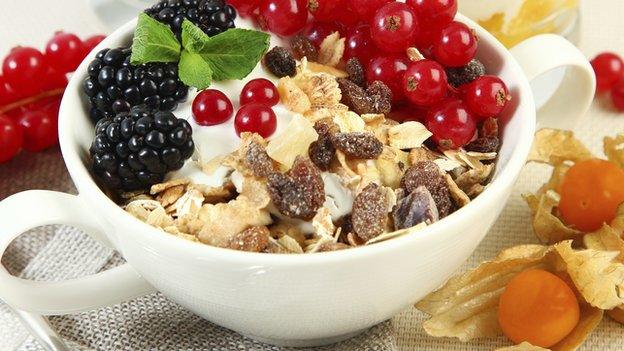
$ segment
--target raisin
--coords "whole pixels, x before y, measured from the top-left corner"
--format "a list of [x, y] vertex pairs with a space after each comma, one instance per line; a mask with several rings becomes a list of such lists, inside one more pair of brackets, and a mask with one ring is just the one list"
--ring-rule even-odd
[[324, 171], [328, 170], [335, 156], [335, 152], [336, 150], [331, 141], [331, 135], [335, 134], [338, 130], [338, 128], [332, 121], [322, 121], [324, 120], [315, 122], [314, 128], [319, 136], [317, 140], [310, 145], [308, 153], [311, 160], [320, 170]]
[[447, 68], [446, 70], [448, 81], [452, 86], [457, 87], [469, 83], [482, 76], [486, 73], [485, 67], [479, 60], [474, 59], [466, 65], [461, 67], [453, 68]]
[[471, 142], [464, 147], [466, 151], [472, 151], [476, 152], [485, 153], [497, 152], [499, 147], [499, 139], [496, 137], [480, 137]]
[[306, 37], [302, 35], [297, 35], [292, 39], [291, 44], [291, 48], [293, 52], [295, 58], [300, 60], [305, 56], [309, 61], [316, 62], [318, 58], [318, 50], [310, 40]]
[[373, 108], [373, 104], [371, 100], [367, 95], [365, 90], [361, 87], [351, 81], [347, 79], [342, 78], [337, 80], [342, 94], [341, 102], [347, 106], [353, 111], [358, 114], [363, 114], [372, 113]]
[[348, 75], [348, 79], [355, 84], [363, 88], [365, 84], [365, 72], [363, 66], [357, 58], [353, 57], [347, 61], [346, 67], [346, 71]]
[[327, 252], [343, 250], [351, 248], [350, 246], [343, 243], [337, 242], [327, 242], [320, 245], [318, 251], [316, 252]]
[[271, 199], [279, 211], [283, 214], [289, 217], [310, 220], [315, 216], [316, 212], [323, 204], [325, 200], [324, 185], [319, 169], [309, 160], [299, 155], [294, 163], [292, 168], [287, 174], [275, 173], [268, 176], [268, 188]]
[[354, 132], [350, 133], [337, 133], [330, 137], [335, 148], [341, 151], [350, 158], [365, 159], [375, 159], [379, 157], [383, 150], [383, 143], [376, 138], [375, 135], [369, 132]]
[[246, 230], [231, 237], [227, 247], [235, 250], [251, 252], [262, 252], [268, 249], [270, 232], [267, 227], [261, 226], [263, 227], [253, 227], [246, 229]]
[[268, 70], [278, 77], [294, 76], [296, 72], [296, 62], [292, 54], [286, 49], [282, 47], [275, 47], [265, 54], [264, 63]]
[[498, 138], [499, 136], [499, 129], [498, 120], [495, 118], [487, 118], [483, 123], [479, 131], [479, 137], [486, 138]]
[[388, 221], [387, 204], [386, 194], [376, 183], [371, 183], [366, 187], [356, 197], [353, 204], [352, 219], [352, 223], [354, 231], [363, 240], [368, 241], [378, 236], [384, 232]]
[[252, 141], [247, 148], [244, 159], [245, 166], [249, 168], [255, 176], [260, 177], [266, 177], [270, 174], [274, 172], [274, 165], [272, 160], [267, 153], [264, 147], [255, 141]]
[[436, 204], [440, 218], [445, 217], [451, 213], [453, 209], [453, 204], [449, 188], [444, 176], [438, 166], [433, 161], [421, 161], [408, 168], [401, 180], [401, 187], [408, 193], [415, 191], [418, 187], [423, 186], [430, 192]]
[[438, 220], [439, 216], [438, 210], [434, 200], [429, 191], [424, 186], [420, 186], [407, 196], [399, 200], [393, 211], [393, 221], [394, 219], [395, 230], [410, 228], [424, 222], [430, 224]]
[[366, 91], [369, 96], [378, 96], [382, 99], [387, 99], [385, 100], [391, 101], [393, 97], [392, 90], [384, 83], [380, 81], [375, 81], [369, 85]]

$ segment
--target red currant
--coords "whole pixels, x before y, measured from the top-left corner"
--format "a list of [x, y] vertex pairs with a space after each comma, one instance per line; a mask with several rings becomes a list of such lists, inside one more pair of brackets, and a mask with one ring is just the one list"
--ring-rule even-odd
[[325, 21], [334, 19], [335, 15], [336, 8], [341, 5], [341, 1], [333, 0], [308, 0], [308, 8], [313, 17], [317, 20], [321, 21]]
[[24, 133], [24, 141], [23, 148], [30, 152], [39, 152], [58, 144], [58, 131], [57, 133], [58, 116], [53, 114], [52, 111], [38, 110], [32, 110], [34, 111], [29, 111], [22, 115], [18, 122]]
[[413, 42], [418, 29], [417, 19], [412, 9], [404, 3], [394, 2], [390, 2], [378, 10], [373, 18], [371, 30], [372, 38], [376, 45], [381, 49], [388, 52], [404, 52]]
[[85, 51], [83, 42], [74, 34], [62, 32], [57, 32], [46, 45], [45, 58], [49, 66], [62, 73], [67, 73], [74, 72], [82, 61], [84, 57], [84, 51]]
[[456, 0], [407, 0], [407, 4], [413, 8], [419, 21], [423, 27], [430, 28], [440, 28], [450, 23], [455, 17], [458, 7]]
[[380, 81], [386, 84], [393, 91], [393, 102], [398, 102], [404, 99], [404, 94], [402, 80], [404, 74], [410, 62], [408, 58], [403, 55], [395, 55], [391, 56], [384, 56], [373, 58], [368, 65], [366, 73], [368, 83], [371, 83], [375, 81]]
[[389, 115], [389, 118], [395, 121], [403, 123], [403, 122], [414, 121], [423, 122], [425, 119], [428, 111], [424, 108], [416, 106], [410, 105], [405, 105], [393, 109]]
[[241, 106], [253, 103], [259, 103], [270, 107], [275, 105], [280, 102], [280, 97], [276, 87], [271, 81], [263, 78], [260, 78], [249, 81], [242, 90], [240, 96], [240, 104]]
[[231, 118], [234, 110], [230, 100], [222, 91], [211, 89], [207, 89], [199, 93], [193, 102], [192, 109], [193, 116], [197, 124], [204, 126], [211, 126], [220, 124], [225, 122]]
[[86, 39], [83, 43], [83, 44], [85, 51], [83, 55], [83, 59], [89, 53], [107, 37], [104, 35], [95, 35]]
[[345, 0], [336, 0], [340, 5], [336, 7], [335, 15], [334, 16], [334, 20], [338, 21], [347, 28], [354, 26], [360, 22], [359, 16], [354, 16], [354, 12], [349, 1]]
[[355, 57], [364, 65], [368, 64], [375, 54], [376, 48], [371, 36], [370, 26], [366, 24], [362, 24], [349, 30], [346, 37], [344, 56], [345, 60]]
[[454, 21], [444, 27], [433, 41], [433, 45], [432, 52], [436, 60], [440, 63], [448, 67], [459, 67], [468, 64], [475, 56], [477, 50], [478, 44], [477, 38], [473, 32], [469, 27], [462, 23]]
[[476, 116], [481, 118], [498, 117], [502, 112], [511, 98], [509, 91], [506, 85], [499, 77], [487, 75], [478, 78], [472, 82], [461, 87], [464, 102], [470, 111]]
[[275, 114], [271, 107], [260, 104], [249, 104], [240, 108], [235, 118], [235, 128], [236, 132], [239, 136], [244, 132], [256, 133], [265, 138], [270, 137], [275, 131], [277, 127], [277, 119]]
[[475, 120], [462, 101], [458, 100], [445, 100], [430, 110], [426, 118], [425, 124], [427, 128], [433, 135], [433, 139], [442, 149], [457, 149], [465, 145], [473, 139], [476, 131], [476, 124]]
[[27, 96], [33, 95], [39, 92], [43, 84], [41, 77], [48, 71], [48, 65], [45, 60], [44, 55], [36, 49], [28, 47], [15, 47], [4, 60], [2, 68], [4, 77], [9, 85], [13, 87], [19, 87], [20, 92]]
[[342, 37], [345, 30], [342, 26], [335, 22], [314, 22], [310, 22], [304, 29], [302, 34], [314, 44], [318, 48], [319, 48], [324, 39], [328, 36], [335, 32], [340, 32]]
[[604, 92], [610, 89], [621, 79], [624, 74], [624, 62], [617, 54], [606, 52], [595, 57], [591, 62], [593, 68], [596, 76], [597, 84], [597, 92]]
[[613, 102], [616, 109], [620, 111], [624, 111], [624, 80], [622, 80], [615, 84], [611, 90], [611, 97]]
[[43, 81], [43, 85], [41, 89], [44, 91], [58, 89], [65, 89], [68, 84], [68, 80], [65, 74], [57, 71], [53, 69], [49, 69], [47, 73], [42, 77]]
[[3, 76], [0, 76], [0, 106], [4, 106], [11, 103], [15, 102], [22, 97], [8, 84]]
[[403, 78], [403, 87], [406, 97], [413, 103], [419, 106], [430, 106], [440, 101], [446, 96], [448, 83], [446, 73], [443, 66], [432, 60], [423, 59], [410, 64]]
[[261, 26], [274, 33], [281, 36], [290, 36], [298, 32], [306, 25], [308, 17], [307, 0], [263, 0], [260, 5], [260, 20]]
[[259, 5], [261, 0], [229, 0], [229, 4], [235, 7], [240, 15], [244, 17], [249, 16], [257, 9]]
[[348, 0], [351, 7], [358, 15], [360, 20], [367, 21], [367, 22], [371, 20], [379, 8], [394, 0]]
[[5, 116], [0, 115], [0, 164], [8, 161], [18, 154], [22, 147], [23, 141], [23, 133], [13, 120]]

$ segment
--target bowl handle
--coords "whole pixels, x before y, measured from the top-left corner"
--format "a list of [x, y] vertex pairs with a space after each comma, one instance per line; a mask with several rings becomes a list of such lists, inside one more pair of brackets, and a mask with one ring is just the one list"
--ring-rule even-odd
[[[534, 94], [538, 99], [544, 94], [552, 93], [551, 97], [539, 108], [537, 116], [538, 128], [545, 128], [572, 129], [585, 114], [589, 108], [595, 95], [596, 79], [592, 67], [582, 52], [567, 40], [560, 36], [552, 34], [544, 34], [527, 39], [514, 47], [510, 50], [524, 71], [528, 79], [532, 84]], [[540, 87], [549, 86], [551, 92], [546, 92], [537, 87], [538, 82]], [[560, 81], [559, 87], [553, 86], [557, 84], [558, 77]], [[547, 73], [552, 71], [552, 75], [543, 76]]]
[[[44, 315], [53, 315], [75, 313], [111, 305], [154, 292], [154, 288], [150, 285], [128, 264], [124, 265], [87, 277], [60, 282], [46, 282], [25, 280], [12, 275], [0, 264], [0, 298], [13, 307], [22, 310]], [[78, 196], [55, 192], [34, 190], [24, 192], [11, 196], [0, 202], [0, 258], [11, 242], [23, 232], [39, 226], [51, 224], [67, 224], [83, 230], [102, 242], [104, 232], [102, 223], [88, 208]]]

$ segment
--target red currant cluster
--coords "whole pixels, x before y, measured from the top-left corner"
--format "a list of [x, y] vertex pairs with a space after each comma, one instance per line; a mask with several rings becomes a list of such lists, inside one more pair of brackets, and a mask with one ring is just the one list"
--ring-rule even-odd
[[[437, 142], [445, 148], [458, 148], [468, 143], [474, 137], [479, 121], [499, 116], [510, 98], [509, 92], [504, 82], [496, 76], [484, 76], [458, 87], [449, 86], [446, 69], [466, 66], [474, 59], [479, 41], [470, 27], [454, 20], [457, 10], [457, 0], [408, 0], [402, 2], [388, 0], [230, 0], [231, 4], [237, 8], [241, 15], [255, 18], [261, 27], [281, 36], [290, 36], [300, 33], [318, 47], [327, 36], [336, 31], [346, 38], [345, 59], [357, 58], [365, 68], [367, 82], [382, 81], [393, 91], [393, 117], [404, 120], [418, 120], [426, 124]], [[407, 49], [411, 47], [417, 48], [424, 56], [420, 61], [408, 56]]]
[[0, 163], [9, 161], [23, 149], [29, 152], [38, 152], [58, 144], [57, 126], [58, 114], [61, 98], [68, 82], [66, 75], [74, 71], [88, 53], [104, 39], [102, 35], [93, 36], [83, 41], [74, 34], [57, 31], [47, 44], [44, 53], [32, 47], [15, 47], [5, 58], [2, 65], [2, 75], [0, 75]]
[[[277, 119], [272, 107], [276, 105], [280, 99], [277, 89], [273, 83], [266, 79], [261, 78], [249, 81], [242, 90], [240, 96], [240, 108], [235, 117], [235, 131], [239, 135], [244, 132], [249, 132], [256, 133], [267, 139], [275, 132], [277, 125]], [[200, 125], [207, 126], [217, 125], [228, 121], [232, 116], [234, 111], [232, 103], [228, 97], [223, 92], [212, 89], [208, 89], [199, 93], [193, 103], [192, 110], [195, 121]]]
[[621, 57], [614, 53], [607, 52], [597, 55], [591, 62], [597, 81], [597, 93], [604, 93], [609, 92], [615, 108], [620, 111], [624, 111], [624, 63]]

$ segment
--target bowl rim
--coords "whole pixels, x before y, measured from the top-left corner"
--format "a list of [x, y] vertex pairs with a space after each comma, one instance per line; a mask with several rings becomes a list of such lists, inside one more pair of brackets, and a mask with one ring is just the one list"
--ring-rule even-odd
[[[475, 30], [481, 41], [486, 41], [504, 60], [516, 74], [516, 83], [523, 98], [514, 115], [516, 119], [521, 106], [532, 113], [526, 114], [520, 130], [513, 130], [519, 133], [517, 146], [511, 152], [508, 162], [482, 193], [466, 205], [440, 221], [417, 231], [418, 235], [406, 235], [370, 245], [344, 250], [311, 254], [278, 254], [246, 252], [217, 247], [176, 237], [141, 221], [125, 211], [113, 201], [99, 188], [81, 158], [81, 149], [74, 137], [72, 122], [73, 118], [78, 118], [72, 112], [76, 106], [69, 106], [72, 99], [66, 98], [71, 93], [77, 91], [80, 97], [82, 90], [82, 82], [88, 65], [98, 51], [107, 47], [134, 32], [137, 20], [133, 19], [112, 33], [85, 58], [71, 78], [61, 104], [59, 116], [59, 136], [61, 151], [69, 173], [79, 192], [78, 196], [90, 205], [105, 213], [104, 222], [121, 215], [125, 224], [132, 225], [139, 230], [129, 230], [135, 235], [143, 236], [143, 240], [162, 240], [167, 246], [174, 247], [193, 257], [212, 257], [227, 261], [246, 262], [250, 264], [273, 264], [306, 265], [318, 263], [332, 263], [361, 258], [365, 258], [391, 252], [409, 244], [425, 241], [433, 236], [457, 227], [462, 218], [474, 216], [487, 207], [487, 203], [494, 200], [498, 195], [512, 187], [527, 159], [536, 127], [536, 116], [534, 98], [528, 81], [518, 63], [507, 48], [492, 35], [475, 22], [458, 13], [455, 20], [466, 24]], [[117, 241], [113, 234], [105, 231], [106, 236], [113, 244]], [[89, 118], [85, 111], [82, 117]], [[120, 246], [117, 250], [124, 251]]]

